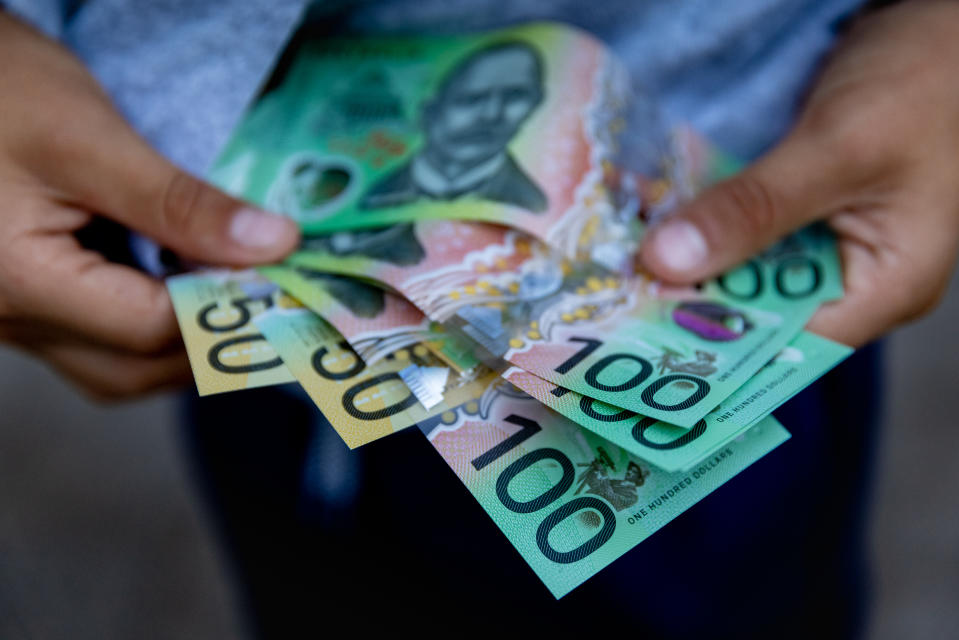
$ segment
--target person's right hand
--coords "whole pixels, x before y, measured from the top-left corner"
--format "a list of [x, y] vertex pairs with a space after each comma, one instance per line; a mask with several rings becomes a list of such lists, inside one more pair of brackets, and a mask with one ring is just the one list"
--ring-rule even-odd
[[845, 295], [819, 309], [807, 329], [856, 348], [934, 309], [953, 275], [959, 249], [959, 84], [955, 77], [959, 62], [959, 4], [950, 0], [913, 0], [898, 3], [862, 17], [836, 49], [814, 85], [796, 125], [781, 142], [737, 176], [712, 186], [648, 232], [639, 253], [643, 265], [660, 279], [675, 284], [691, 284], [722, 273], [781, 238], [815, 220], [825, 220], [836, 233], [842, 263]]
[[254, 209], [179, 170], [155, 152], [126, 123], [93, 78], [67, 50], [0, 11], [0, 191], [0, 339], [40, 356], [94, 397], [105, 398], [127, 397], [188, 380], [189, 371], [169, 297], [163, 284], [131, 268], [109, 262], [98, 253], [82, 248], [74, 234], [97, 216], [105, 216], [147, 236], [185, 258], [208, 263], [238, 266], [275, 261], [294, 248], [300, 238], [296, 225], [289, 220]]

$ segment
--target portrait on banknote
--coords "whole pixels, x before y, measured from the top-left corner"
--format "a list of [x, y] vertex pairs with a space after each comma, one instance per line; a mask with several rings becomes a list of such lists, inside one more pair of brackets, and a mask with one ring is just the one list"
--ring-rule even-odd
[[363, 209], [371, 209], [403, 205], [422, 199], [449, 200], [468, 195], [515, 206], [537, 213], [547, 209], [547, 199], [543, 191], [527, 174], [507, 149], [510, 141], [541, 102], [544, 94], [543, 65], [541, 57], [528, 43], [512, 41], [482, 48], [466, 56], [443, 78], [437, 91], [423, 104], [420, 124], [425, 142], [411, 159], [373, 185], [360, 202]]

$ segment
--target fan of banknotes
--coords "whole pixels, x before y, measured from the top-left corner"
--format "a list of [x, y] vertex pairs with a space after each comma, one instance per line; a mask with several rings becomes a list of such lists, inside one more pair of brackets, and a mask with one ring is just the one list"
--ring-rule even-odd
[[735, 164], [688, 131], [660, 137], [648, 103], [610, 52], [594, 38], [566, 25], [539, 23], [466, 36], [297, 40], [237, 128], [210, 175], [225, 190], [300, 221], [305, 233], [303, 246], [283, 263], [244, 271], [206, 270], [171, 277], [168, 283], [200, 395], [298, 382], [351, 449], [414, 426], [422, 432], [556, 597], [563, 596], [790, 436], [769, 413], [850, 354], [851, 349], [802, 330], [819, 305], [843, 295], [834, 238], [822, 228], [807, 228], [715, 280], [690, 288], [666, 287], [633, 270], [634, 255], [645, 228], [703, 185], [735, 170]]

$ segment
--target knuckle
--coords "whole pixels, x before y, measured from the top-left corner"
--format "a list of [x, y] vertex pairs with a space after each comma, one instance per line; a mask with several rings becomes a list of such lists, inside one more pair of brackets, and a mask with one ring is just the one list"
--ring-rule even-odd
[[14, 306], [7, 296], [0, 296], [0, 325], [12, 321], [17, 316]]
[[9, 251], [0, 251], [0, 319], [7, 320], [12, 319], [20, 315], [19, 307], [23, 306], [22, 302], [26, 292], [30, 289], [31, 273], [24, 265], [28, 263], [20, 258], [19, 252], [14, 249]]
[[163, 195], [160, 199], [160, 210], [158, 214], [163, 225], [170, 230], [180, 231], [186, 229], [195, 215], [204, 186], [200, 180], [183, 171], [174, 170], [165, 187]]
[[933, 293], [924, 297], [920, 302], [915, 311], [907, 320], [910, 322], [921, 318], [929, 314], [938, 308], [944, 296], [944, 290], [938, 290]]
[[[723, 226], [734, 225], [736, 232], [750, 238], [767, 236], [774, 229], [782, 215], [782, 207], [778, 198], [771, 187], [763, 181], [749, 174], [745, 174], [721, 185], [720, 209], [718, 219]], [[726, 234], [730, 233], [728, 227], [720, 231]]]
[[881, 272], [896, 274], [883, 281], [878, 273], [872, 290], [878, 298], [881, 294], [883, 302], [882, 306], [889, 320], [888, 325], [895, 326], [910, 323], [928, 314], [938, 306], [947, 291], [951, 269], [944, 270], [931, 259], [922, 258], [918, 259], [900, 255], [884, 268]]
[[848, 172], [887, 164], [894, 155], [895, 147], [890, 148], [890, 141], [897, 139], [894, 130], [901, 128], [900, 118], [882, 105], [886, 97], [874, 97], [868, 110], [863, 108], [863, 97], [854, 92], [842, 91], [822, 104], [807, 108], [800, 125], [811, 137], [823, 151], [823, 162], [835, 169]]
[[135, 354], [145, 356], [162, 353], [171, 347], [176, 342], [176, 334], [169, 330], [168, 326], [159, 324], [158, 322], [147, 321], [128, 338], [126, 347]]
[[131, 317], [136, 320], [126, 327], [122, 346], [127, 349], [139, 355], [150, 355], [163, 352], [177, 342], [179, 332], [168, 293], [163, 289], [159, 289], [155, 295], [149, 297], [135, 308], [131, 309]]
[[930, 269], [925, 269], [918, 272], [913, 278], [909, 288], [911, 294], [902, 309], [904, 313], [903, 322], [912, 322], [932, 312], [939, 306], [948, 288], [948, 278]]
[[140, 371], [127, 371], [122, 375], [114, 376], [108, 379], [88, 380], [90, 379], [77, 380], [81, 391], [89, 400], [101, 404], [108, 404], [126, 401], [142, 396], [153, 390], [156, 386], [152, 378]]
[[126, 377], [125, 381], [116, 389], [120, 398], [125, 399], [137, 397], [144, 395], [156, 389], [157, 383], [152, 376], [145, 372], [138, 371]]
[[89, 400], [96, 403], [104, 404], [120, 400], [122, 396], [118, 390], [118, 385], [111, 379], [101, 376], [93, 376], [85, 375], [81, 372], [60, 369], [69, 380], [82, 395]]
[[834, 88], [826, 95], [820, 95], [814, 94], [811, 100], [804, 107], [799, 124], [806, 132], [821, 138], [828, 138], [848, 125], [850, 108], [860, 112], [862, 109], [856, 109], [856, 102], [855, 93], [850, 91], [846, 88]]
[[129, 344], [129, 349], [134, 353], [138, 355], [149, 355], [161, 353], [170, 347], [173, 343], [173, 336], [166, 332], [157, 330], [153, 331], [146, 329], [131, 337]]
[[834, 161], [840, 166], [846, 168], [855, 168], [875, 166], [885, 161], [887, 155], [882, 147], [883, 136], [877, 134], [877, 130], [866, 122], [851, 122], [840, 127], [832, 134], [829, 145]]

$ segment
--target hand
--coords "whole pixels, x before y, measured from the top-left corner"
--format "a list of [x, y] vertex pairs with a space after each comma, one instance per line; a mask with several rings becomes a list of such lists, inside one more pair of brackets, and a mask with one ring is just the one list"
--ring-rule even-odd
[[133, 269], [106, 261], [100, 254], [81, 247], [74, 235], [96, 216], [104, 216], [143, 233], [188, 259], [236, 266], [274, 261], [296, 246], [299, 234], [293, 222], [255, 210], [182, 172], [154, 152], [119, 115], [94, 79], [68, 51], [0, 12], [0, 192], [0, 339], [39, 355], [94, 396], [112, 398], [132, 395], [187, 380], [190, 373], [168, 295], [163, 284]]
[[854, 346], [862, 345], [896, 326], [929, 312], [938, 302], [951, 276], [959, 242], [959, 57], [959, 3], [947, 1], [908, 1], [862, 18], [833, 55], [815, 86], [794, 129], [779, 145], [738, 176], [714, 186], [648, 233], [639, 256], [645, 267], [665, 280], [682, 285], [714, 276], [810, 222], [824, 218], [838, 234], [846, 295], [841, 301], [825, 305], [809, 324], [812, 331]]

